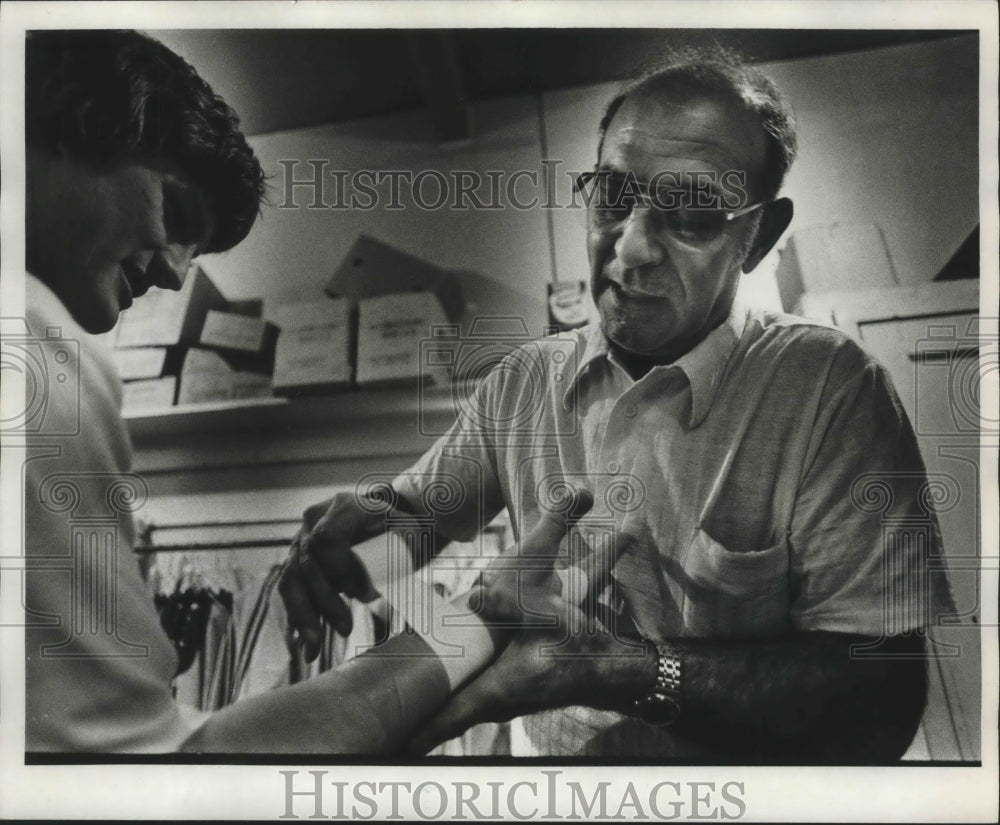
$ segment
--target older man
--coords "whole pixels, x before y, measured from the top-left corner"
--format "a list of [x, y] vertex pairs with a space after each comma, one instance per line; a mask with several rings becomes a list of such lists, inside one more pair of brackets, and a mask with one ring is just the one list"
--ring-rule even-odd
[[[752, 270], [780, 237], [793, 215], [790, 201], [776, 197], [796, 150], [792, 117], [773, 85], [758, 71], [721, 52], [682, 57], [625, 88], [606, 109], [595, 172], [585, 176], [591, 285], [601, 324], [519, 352], [484, 379], [477, 392], [478, 415], [463, 417], [394, 487], [416, 509], [428, 479], [450, 479], [465, 493], [461, 505], [434, 514], [439, 534], [463, 540], [506, 507], [517, 533], [531, 529], [560, 485], [585, 486], [594, 494], [593, 524], [609, 524], [622, 550], [600, 608], [583, 617], [562, 609], [560, 623], [532, 622], [526, 588], [514, 599], [509, 584], [494, 584], [483, 604], [491, 617], [519, 621], [523, 627], [491, 667], [457, 694], [414, 744], [420, 751], [476, 722], [524, 716], [525, 753], [551, 755], [624, 755], [713, 760], [879, 761], [899, 758], [912, 740], [926, 697], [921, 630], [927, 614], [925, 560], [916, 547], [892, 540], [892, 529], [860, 501], [866, 481], [877, 478], [890, 494], [889, 519], [917, 513], [925, 474], [914, 437], [884, 370], [843, 334], [787, 316], [750, 312], [735, 305], [740, 274]], [[332, 590], [361, 595], [365, 579], [346, 547], [369, 526], [352, 500], [343, 496], [308, 513], [282, 586], [287, 607], [309, 646], [314, 647], [319, 612], [346, 631], [345, 609]], [[529, 408], [537, 414], [529, 431], [518, 425], [512, 412]], [[934, 581], [935, 603], [947, 607], [947, 588]], [[544, 375], [541, 398], [534, 379]]]

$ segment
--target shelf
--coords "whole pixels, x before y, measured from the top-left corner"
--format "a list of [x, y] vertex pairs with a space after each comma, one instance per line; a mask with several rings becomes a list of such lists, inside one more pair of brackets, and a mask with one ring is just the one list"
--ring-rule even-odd
[[269, 433], [296, 428], [328, 428], [332, 425], [386, 418], [410, 420], [417, 426], [422, 419], [439, 425], [442, 420], [453, 420], [456, 414], [456, 403], [470, 391], [470, 385], [457, 384], [364, 389], [321, 395], [286, 398], [273, 397], [169, 407], [161, 410], [126, 413], [124, 417], [137, 448], [147, 443], [165, 441], [180, 435], [188, 437], [202, 433], [250, 433], [261, 431]]
[[278, 397], [264, 397], [258, 398], [196, 404], [176, 405], [165, 408], [141, 410], [123, 413], [123, 417], [128, 421], [151, 421], [196, 415], [213, 415], [232, 410], [256, 409], [270, 407], [283, 407], [291, 403], [289, 399]]
[[370, 472], [406, 468], [455, 422], [458, 406], [472, 389], [472, 384], [463, 383], [349, 390], [334, 394], [289, 398], [270, 398], [174, 407], [125, 417], [134, 448], [133, 469], [147, 480], [155, 494], [206, 492], [249, 485], [259, 488], [333, 483], [349, 477], [352, 481]]

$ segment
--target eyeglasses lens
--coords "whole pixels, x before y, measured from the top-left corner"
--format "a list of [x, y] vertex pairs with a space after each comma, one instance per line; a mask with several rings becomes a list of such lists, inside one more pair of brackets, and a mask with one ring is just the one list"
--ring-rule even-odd
[[590, 200], [590, 220], [595, 228], [608, 232], [626, 221], [636, 206], [647, 206], [655, 218], [657, 227], [665, 229], [672, 235], [687, 242], [702, 243], [711, 241], [719, 236], [726, 224], [726, 214], [722, 209], [700, 206], [704, 201], [704, 194], [682, 189], [661, 188], [651, 191], [630, 176], [598, 173], [590, 181], [594, 188]]

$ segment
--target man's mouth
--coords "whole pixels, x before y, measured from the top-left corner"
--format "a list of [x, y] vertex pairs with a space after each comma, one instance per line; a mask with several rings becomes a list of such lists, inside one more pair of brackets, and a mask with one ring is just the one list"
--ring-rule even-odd
[[618, 301], [630, 303], [645, 303], [662, 302], [666, 297], [627, 288], [615, 281], [610, 279], [606, 279], [607, 288]]

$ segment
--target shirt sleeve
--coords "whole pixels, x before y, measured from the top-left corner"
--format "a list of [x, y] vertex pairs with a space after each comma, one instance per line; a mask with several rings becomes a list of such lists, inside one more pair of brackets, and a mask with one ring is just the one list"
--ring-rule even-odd
[[793, 513], [789, 539], [792, 624], [798, 629], [849, 632], [880, 638], [926, 627], [934, 615], [950, 612], [952, 603], [945, 574], [941, 570], [942, 543], [933, 505], [936, 479], [928, 479], [914, 432], [884, 368], [870, 359], [831, 394], [830, 402], [822, 406], [816, 421]]
[[497, 469], [496, 440], [491, 424], [497, 417], [491, 413], [497, 402], [500, 373], [496, 369], [481, 381], [465, 402], [458, 405], [458, 415], [454, 424], [415, 464], [395, 478], [392, 485], [412, 511], [432, 518], [438, 535], [450, 540], [469, 541], [494, 519], [504, 505]]

